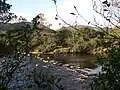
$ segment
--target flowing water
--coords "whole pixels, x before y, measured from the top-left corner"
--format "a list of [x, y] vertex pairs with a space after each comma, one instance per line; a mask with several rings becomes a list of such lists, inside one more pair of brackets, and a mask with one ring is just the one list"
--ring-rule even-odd
[[47, 58], [48, 57], [53, 60], [58, 61], [60, 63], [62, 64], [60, 65], [65, 65], [69, 64], [69, 65], [74, 67], [75, 68], [79, 67], [82, 68], [89, 68], [93, 69], [97, 67], [96, 64], [96, 57], [91, 55], [87, 55], [75, 54], [59, 54], [57, 55], [44, 55], [41, 57]]

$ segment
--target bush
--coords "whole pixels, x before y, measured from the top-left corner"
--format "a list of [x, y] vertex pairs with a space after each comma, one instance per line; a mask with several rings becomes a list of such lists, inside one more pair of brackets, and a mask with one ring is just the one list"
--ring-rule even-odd
[[95, 90], [120, 90], [120, 48], [112, 48], [108, 50], [110, 51], [109, 52], [107, 56], [102, 56], [98, 58], [98, 60], [100, 64], [102, 67], [102, 72], [103, 72], [105, 73], [99, 74], [96, 78], [95, 77], [93, 82], [92, 85], [92, 89]]

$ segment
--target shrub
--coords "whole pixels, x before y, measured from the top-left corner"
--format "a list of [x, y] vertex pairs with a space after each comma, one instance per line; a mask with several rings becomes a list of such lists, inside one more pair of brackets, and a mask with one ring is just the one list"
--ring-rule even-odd
[[95, 78], [94, 79], [94, 80], [92, 84], [92, 89], [95, 90], [120, 90], [120, 48], [116, 48], [112, 47], [108, 52], [109, 52], [107, 56], [102, 56], [98, 58], [98, 60], [100, 64], [102, 67], [102, 72], [105, 72], [100, 74]]

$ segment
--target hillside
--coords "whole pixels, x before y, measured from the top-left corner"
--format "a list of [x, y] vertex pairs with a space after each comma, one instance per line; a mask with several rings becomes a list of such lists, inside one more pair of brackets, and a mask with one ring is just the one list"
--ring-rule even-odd
[[64, 27], [64, 26], [61, 28], [57, 30], [60, 30], [67, 29], [71, 31], [72, 29], [72, 31], [75, 30], [79, 30], [87, 28], [87, 29], [91, 29], [98, 30], [98, 28], [90, 26], [82, 25], [78, 25], [74, 27], [75, 28], [68, 26], [69, 27]]
[[28, 22], [22, 22], [18, 23], [8, 23], [6, 24], [0, 23], [1, 30], [4, 31], [9, 30], [20, 29], [21, 27], [25, 27], [28, 23], [30, 25], [32, 23]]

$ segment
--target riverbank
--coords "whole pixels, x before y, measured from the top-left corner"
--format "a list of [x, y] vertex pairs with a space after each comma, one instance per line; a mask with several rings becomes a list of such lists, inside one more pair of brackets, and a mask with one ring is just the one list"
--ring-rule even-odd
[[[61, 78], [61, 81], [59, 83], [60, 86], [61, 84], [64, 89], [65, 90], [90, 90], [90, 85], [89, 87], [90, 81], [88, 75], [90, 71], [91, 73], [92, 69], [85, 68], [83, 69], [77, 68], [79, 69], [72, 69], [69, 67], [66, 66], [68, 65], [64, 66], [66, 65], [61, 66], [60, 63], [52, 61], [46, 62], [48, 61], [41, 62], [43, 61], [39, 61], [37, 64], [38, 69], [41, 68], [42, 68], [43, 71], [48, 73], [48, 75], [58, 76], [56, 77]], [[57, 90], [56, 88], [55, 90]]]
[[91, 50], [90, 50], [83, 52], [78, 52], [74, 51], [71, 47], [68, 47], [64, 48], [59, 48], [52, 50], [54, 51], [44, 52], [39, 52], [39, 50], [36, 50], [32, 52], [32, 54], [37, 55], [52, 54], [50, 55], [59, 54], [75, 54], [80, 53], [78, 54], [92, 55], [104, 55], [108, 52], [108, 48], [98, 47]]
[[[61, 86], [65, 89], [63, 90], [90, 90], [90, 86], [89, 85], [91, 81], [90, 81], [88, 77], [88, 73], [91, 72], [91, 69], [87, 69], [87, 68], [82, 69], [78, 68], [79, 69], [73, 69], [69, 68], [66, 66], [60, 66], [59, 63], [52, 60], [46, 61], [48, 60], [41, 59], [41, 58], [37, 60], [30, 60], [30, 57], [27, 57], [27, 59], [25, 61], [21, 63], [19, 68], [17, 69], [13, 75], [13, 76], [8, 86], [9, 89], [7, 90], [25, 90], [23, 89], [28, 90], [39, 90], [35, 84], [34, 83], [33, 75], [36, 73], [38, 73], [42, 70], [44, 74], [49, 75], [47, 76], [52, 76], [50, 75], [57, 77], [57, 78], [61, 78], [61, 81], [57, 84], [59, 85], [63, 85]], [[53, 90], [60, 90], [55, 87], [54, 87], [55, 89]], [[4, 59], [8, 59], [6, 58], [1, 58], [1, 60]], [[26, 89], [26, 84], [27, 86], [28, 87], [29, 85], [29, 88], [27, 88]], [[34, 71], [35, 69], [36, 71], [36, 72]], [[23, 67], [20, 66], [22, 65]]]

